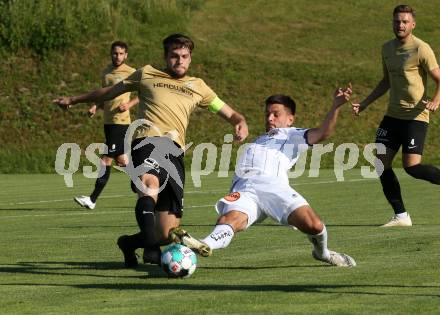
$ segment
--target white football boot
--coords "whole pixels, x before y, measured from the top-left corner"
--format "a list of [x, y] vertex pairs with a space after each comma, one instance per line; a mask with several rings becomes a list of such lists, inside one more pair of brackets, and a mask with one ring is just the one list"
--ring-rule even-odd
[[75, 197], [74, 200], [77, 203], [81, 206], [92, 210], [95, 208], [96, 204], [91, 201], [90, 197], [86, 196], [78, 196], [80, 197]]
[[325, 262], [331, 265], [341, 267], [353, 267], [357, 266], [355, 260], [351, 257], [345, 254], [341, 253], [339, 253], [329, 250], [329, 258], [324, 257], [320, 257], [315, 251], [311, 252], [314, 259]]
[[381, 226], [382, 227], [408, 227], [412, 226], [412, 221], [409, 214], [406, 214], [408, 215], [404, 218], [401, 218], [396, 215], [392, 217], [390, 221], [387, 223]]
[[183, 229], [179, 227], [171, 229], [169, 233], [169, 237], [173, 242], [180, 243], [188, 247], [202, 256], [207, 257], [212, 255], [212, 250], [208, 245], [201, 241], [193, 237], [187, 232]]

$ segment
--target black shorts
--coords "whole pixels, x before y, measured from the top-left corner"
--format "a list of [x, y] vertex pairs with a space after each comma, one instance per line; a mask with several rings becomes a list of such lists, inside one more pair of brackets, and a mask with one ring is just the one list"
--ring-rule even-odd
[[[181, 219], [183, 210], [183, 194], [185, 179], [185, 172], [183, 158], [183, 151], [178, 144], [174, 142], [168, 137], [148, 137], [136, 139], [132, 142], [131, 159], [137, 175], [148, 173], [154, 175], [159, 179], [160, 191], [158, 195], [158, 200], [155, 209], [157, 211], [167, 211], [172, 214]], [[131, 181], [131, 189], [136, 192], [136, 185]], [[146, 142], [136, 149], [134, 148], [145, 140]]]
[[103, 155], [114, 158], [123, 154], [124, 154], [124, 141], [125, 135], [128, 129], [129, 125], [115, 124], [104, 124], [104, 131], [106, 140], [106, 144], [108, 149], [108, 153]]
[[402, 153], [409, 154], [417, 154], [422, 155], [428, 127], [428, 123], [414, 120], [406, 120], [398, 119], [387, 116], [385, 116], [378, 128], [376, 135], [376, 143], [382, 143], [387, 147], [397, 152], [402, 145]]

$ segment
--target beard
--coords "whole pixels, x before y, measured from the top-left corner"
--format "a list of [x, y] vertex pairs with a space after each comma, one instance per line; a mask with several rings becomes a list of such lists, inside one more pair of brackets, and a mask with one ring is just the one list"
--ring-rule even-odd
[[394, 31], [395, 37], [399, 40], [406, 38], [412, 33], [410, 32], [404, 31], [400, 33], [399, 31]]
[[181, 72], [179, 72], [179, 73], [173, 70], [174, 69], [169, 69], [168, 72], [171, 77], [178, 79], [183, 78], [185, 76], [186, 76], [187, 71]]
[[112, 61], [112, 63], [114, 67], [118, 67], [122, 65], [123, 64], [125, 60], [121, 61], [120, 62], [118, 61]]

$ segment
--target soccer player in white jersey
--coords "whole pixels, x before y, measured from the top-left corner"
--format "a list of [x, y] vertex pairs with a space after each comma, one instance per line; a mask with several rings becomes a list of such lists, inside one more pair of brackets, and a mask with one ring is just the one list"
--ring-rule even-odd
[[192, 237], [186, 231], [179, 227], [171, 231], [171, 238], [195, 250], [203, 256], [210, 256], [213, 250], [227, 247], [236, 233], [247, 229], [254, 223], [263, 219], [269, 217], [283, 225], [295, 227], [302, 232], [306, 234], [313, 245], [312, 255], [316, 259], [335, 266], [348, 267], [353, 267], [357, 264], [354, 259], [348, 255], [332, 251], [327, 248], [327, 229], [319, 217], [304, 198], [290, 186], [287, 173], [296, 162], [301, 151], [329, 137], [334, 129], [341, 106], [349, 100], [352, 92], [351, 85], [337, 89], [334, 94], [333, 105], [319, 128], [303, 129], [291, 127], [295, 121], [295, 102], [287, 95], [273, 95], [266, 99], [266, 133], [260, 136], [246, 147], [236, 166], [235, 174], [229, 194], [218, 201], [216, 205], [216, 209], [220, 216], [213, 231], [206, 237], [200, 241]]

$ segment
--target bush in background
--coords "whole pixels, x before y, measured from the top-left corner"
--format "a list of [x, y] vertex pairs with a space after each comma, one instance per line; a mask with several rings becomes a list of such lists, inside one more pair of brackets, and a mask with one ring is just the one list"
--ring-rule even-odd
[[[201, 1], [153, 0], [133, 0], [129, 1], [113, 0], [37, 0], [33, 1], [27, 0], [2, 0], [0, 4], [0, 42], [3, 49], [7, 49], [17, 52], [23, 49], [29, 49], [40, 56], [46, 56], [49, 51], [66, 48], [78, 40], [101, 34], [111, 33], [126, 38], [128, 34], [133, 33], [133, 29], [137, 29], [142, 25], [159, 25], [172, 21], [178, 25], [183, 23], [182, 15], [201, 6]], [[147, 29], [151, 31], [155, 29]]]

